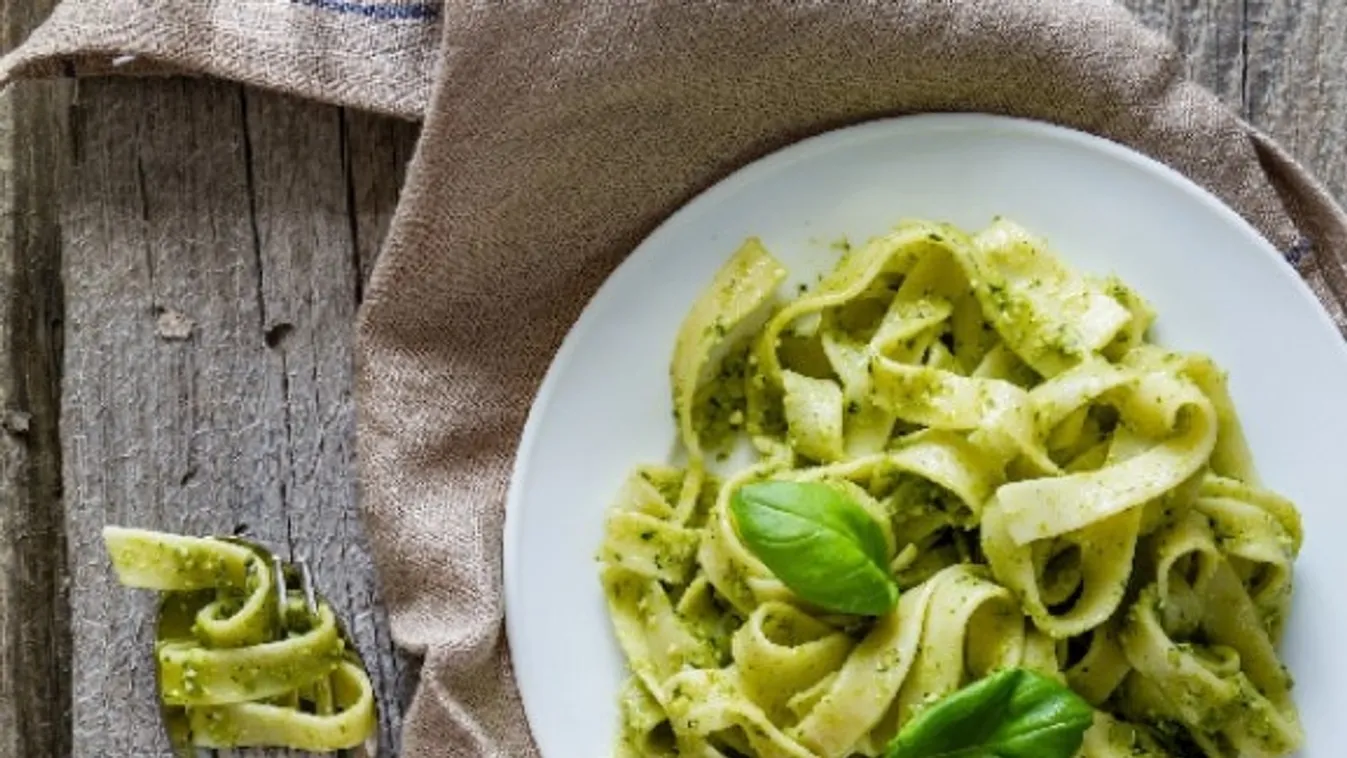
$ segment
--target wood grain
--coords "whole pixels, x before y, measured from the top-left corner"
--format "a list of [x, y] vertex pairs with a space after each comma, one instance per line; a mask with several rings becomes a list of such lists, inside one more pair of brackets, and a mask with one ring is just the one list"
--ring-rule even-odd
[[[117, 587], [101, 556], [99, 528], [110, 522], [196, 533], [242, 532], [311, 560], [320, 590], [342, 611], [380, 689], [382, 754], [396, 755], [400, 707], [407, 689], [404, 663], [392, 648], [354, 502], [351, 336], [360, 278], [356, 220], [364, 216], [374, 235], [398, 185], [392, 178], [365, 176], [374, 165], [393, 175], [400, 167], [350, 153], [387, 146], [373, 139], [363, 148], [348, 145], [341, 111], [217, 82], [169, 81], [92, 81], [81, 83], [75, 171], [61, 220], [67, 232], [65, 270], [68, 292], [67, 362], [63, 396], [65, 464], [73, 585], [75, 755], [159, 755], [166, 747], [156, 730], [149, 656], [149, 598]], [[160, 319], [168, 313], [193, 325], [187, 339], [164, 337]], [[359, 197], [350, 181], [358, 174], [366, 193]]]
[[351, 194], [349, 206], [353, 211], [355, 248], [360, 270], [359, 284], [367, 281], [392, 218], [398, 194], [405, 178], [406, 167], [413, 153], [420, 125], [349, 110], [343, 113], [349, 189]]
[[[308, 558], [320, 590], [340, 608], [349, 610], [349, 626], [379, 688], [383, 732], [390, 748], [396, 746], [405, 669], [389, 637], [355, 503], [352, 339], [361, 278], [360, 223], [356, 197], [371, 203], [363, 217], [379, 238], [366, 240], [365, 256], [371, 263], [387, 222], [380, 205], [390, 209], [400, 183], [390, 180], [401, 167], [392, 160], [370, 165], [367, 151], [384, 147], [376, 141], [355, 150], [364, 165], [357, 168], [348, 149], [346, 120], [339, 109], [248, 90], [245, 94], [245, 116], [257, 250], [261, 276], [262, 338], [279, 363], [276, 409], [283, 421], [284, 438], [277, 454], [281, 508], [286, 515], [286, 540], [293, 554]], [[362, 197], [353, 187], [357, 174], [368, 189]]]
[[[0, 94], [0, 305], [0, 523], [0, 756], [58, 756], [70, 752], [69, 677], [70, 644], [65, 589], [65, 539], [60, 497], [58, 418], [58, 372], [61, 324], [60, 249], [54, 196], [66, 166], [64, 120], [69, 87], [27, 83]], [[52, 1], [0, 0], [0, 46], [7, 48], [36, 25], [51, 7]]]
[[[415, 681], [415, 664], [394, 651], [355, 506], [351, 364], [352, 320], [391, 216], [417, 127], [208, 80], [84, 80], [72, 102], [69, 84], [26, 84], [0, 96], [0, 293], [4, 300], [0, 360], [0, 756], [162, 756], [149, 659], [151, 597], [116, 586], [101, 555], [100, 527], [117, 523], [198, 533], [242, 531], [312, 560], [321, 589], [344, 614], [380, 690], [382, 755], [396, 755], [401, 715]], [[1347, 2], [1338, 0], [1124, 0], [1142, 20], [1177, 44], [1194, 78], [1286, 146], [1347, 200]], [[9, 47], [42, 15], [51, 0], [0, 0], [0, 41]]]
[[[61, 220], [66, 231], [67, 347], [62, 413], [68, 529], [71, 557], [74, 653], [74, 755], [166, 755], [158, 723], [152, 664], [152, 597], [119, 587], [102, 554], [100, 527], [115, 524], [193, 533], [230, 533], [243, 526], [260, 538], [284, 545], [286, 534], [277, 482], [280, 463], [274, 458], [281, 424], [274, 416], [275, 391], [266, 380], [279, 364], [261, 341], [260, 272], [254, 249], [239, 97], [236, 88], [209, 82], [82, 82], [74, 120], [77, 158]], [[195, 322], [189, 339], [168, 341], [156, 335], [159, 316], [171, 310]]]
[[1246, 20], [1244, 3], [1230, 0], [1122, 0], [1124, 4], [1147, 26], [1166, 35], [1185, 58], [1191, 78], [1213, 92], [1229, 106], [1239, 110], [1242, 104], [1245, 77], [1244, 32]]
[[1166, 35], [1184, 55], [1192, 78], [1209, 88], [1256, 127], [1273, 136], [1322, 180], [1340, 201], [1347, 201], [1347, 1], [1335, 0], [1124, 0], [1124, 4], [1151, 28]]
[[1326, 184], [1340, 201], [1347, 201], [1347, 3], [1342, 0], [1248, 0], [1247, 49], [1250, 62], [1246, 95], [1246, 112], [1252, 123], [1270, 133]]

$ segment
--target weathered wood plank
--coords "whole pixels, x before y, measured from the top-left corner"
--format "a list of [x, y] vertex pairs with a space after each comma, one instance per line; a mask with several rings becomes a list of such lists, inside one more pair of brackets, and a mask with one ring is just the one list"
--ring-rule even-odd
[[1230, 107], [1283, 144], [1321, 179], [1340, 200], [1347, 200], [1347, 1], [1325, 0], [1122, 0], [1146, 25], [1168, 36], [1185, 56], [1192, 78], [1216, 92]]
[[[279, 453], [283, 505], [291, 550], [309, 559], [320, 589], [347, 614], [351, 632], [371, 670], [381, 702], [381, 741], [396, 755], [404, 666], [391, 641], [355, 503], [354, 412], [352, 393], [352, 341], [360, 273], [360, 201], [367, 201], [366, 224], [376, 224], [382, 217], [381, 206], [391, 206], [399, 167], [391, 144], [373, 143], [377, 158], [357, 147], [348, 155], [344, 116], [338, 109], [249, 90], [246, 95], [246, 118], [258, 254], [261, 262], [262, 336], [280, 363], [280, 407], [283, 411], [284, 444]], [[357, 173], [369, 184], [361, 195], [347, 181]], [[366, 239], [366, 259], [372, 259], [379, 240]], [[347, 173], [348, 161], [358, 157], [362, 166]]]
[[[285, 544], [279, 488], [277, 394], [267, 380], [280, 364], [261, 341], [260, 272], [253, 246], [240, 101], [236, 87], [206, 82], [93, 81], [81, 83], [74, 138], [78, 156], [61, 218], [66, 231], [67, 343], [63, 412], [64, 475], [73, 585], [75, 755], [166, 755], [166, 744], [159, 730], [152, 662], [152, 597], [118, 587], [104, 557], [98, 530], [110, 523], [194, 533], [229, 533], [242, 526], [261, 538]], [[157, 335], [159, 317], [170, 312], [192, 322], [190, 337], [171, 340]]]
[[1122, 0], [1124, 4], [1147, 26], [1167, 36], [1184, 57], [1191, 78], [1215, 93], [1230, 107], [1241, 110], [1244, 87], [1245, 57], [1244, 33], [1245, 23], [1244, 3], [1227, 0]]
[[[65, 170], [65, 104], [70, 90], [66, 86], [22, 85], [0, 94], [0, 305], [0, 517], [0, 757], [66, 755], [70, 747], [69, 631], [65, 590], [65, 542], [60, 498], [58, 412], [61, 299], [59, 275], [60, 248], [55, 205], [51, 203]], [[0, 47], [7, 49], [34, 27], [50, 8], [52, 1], [0, 0]]]
[[149, 599], [116, 587], [101, 556], [97, 531], [107, 522], [199, 533], [245, 532], [312, 560], [320, 588], [342, 611], [381, 688], [383, 754], [395, 755], [404, 666], [392, 650], [354, 504], [350, 346], [359, 274], [340, 111], [214, 82], [170, 81], [94, 81], [82, 83], [76, 173], [63, 217], [68, 235], [65, 270], [70, 300], [64, 408], [69, 531], [74, 561], [76, 755], [162, 755], [149, 666]]
[[413, 153], [420, 129], [418, 124], [385, 118], [357, 111], [345, 111], [344, 120], [350, 205], [354, 210], [356, 252], [360, 267], [360, 282], [367, 281], [392, 217], [405, 175], [406, 166]]
[[1247, 50], [1249, 63], [1245, 96], [1250, 120], [1287, 146], [1288, 150], [1315, 173], [1341, 201], [1347, 202], [1347, 3], [1342, 0], [1248, 0]]

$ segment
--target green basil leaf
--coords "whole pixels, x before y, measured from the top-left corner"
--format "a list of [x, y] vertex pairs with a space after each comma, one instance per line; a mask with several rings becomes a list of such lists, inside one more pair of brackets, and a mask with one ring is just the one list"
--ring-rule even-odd
[[1072, 758], [1081, 748], [1085, 731], [1093, 724], [1094, 710], [1086, 701], [1055, 680], [1025, 669], [1006, 669], [980, 680], [927, 707], [906, 724], [888, 747], [885, 758]]
[[735, 492], [729, 505], [741, 540], [787, 587], [804, 600], [834, 612], [863, 615], [881, 615], [893, 609], [900, 593], [888, 570], [888, 548], [879, 524], [858, 504], [834, 487], [818, 482], [765, 481], [745, 485]]

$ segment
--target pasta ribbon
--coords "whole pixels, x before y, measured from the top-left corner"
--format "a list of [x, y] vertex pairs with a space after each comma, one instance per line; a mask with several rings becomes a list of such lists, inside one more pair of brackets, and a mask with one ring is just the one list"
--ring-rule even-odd
[[1005, 515], [1007, 532], [1017, 545], [1056, 536], [1078, 529], [1149, 502], [1178, 487], [1205, 464], [1216, 442], [1216, 416], [1210, 401], [1191, 383], [1165, 374], [1151, 374], [1147, 384], [1126, 395], [1125, 420], [1170, 435], [1142, 453], [1097, 470], [1009, 483], [1000, 488], [995, 496]]
[[270, 554], [261, 548], [230, 540], [192, 537], [107, 526], [103, 537], [119, 579], [126, 585], [162, 591], [155, 655], [161, 702], [168, 730], [177, 749], [269, 746], [327, 752], [358, 746], [371, 738], [377, 725], [373, 689], [365, 672], [346, 644], [331, 607], [320, 601], [312, 614], [300, 592], [290, 592], [282, 599]]
[[717, 274], [715, 279], [689, 313], [679, 332], [671, 368], [675, 416], [678, 420], [680, 433], [692, 461], [699, 462], [703, 454], [703, 430], [698, 424], [698, 389], [709, 384], [707, 380], [720, 370], [730, 348], [742, 334], [755, 330], [767, 315], [774, 290], [785, 277], [785, 271], [756, 239], [749, 239]]
[[1131, 313], [1097, 282], [1075, 274], [1047, 251], [1045, 243], [1011, 221], [1000, 219], [973, 238], [973, 253], [967, 256], [969, 277], [985, 315], [1010, 349], [1042, 376], [1052, 377], [1105, 348], [1131, 320]]
[[317, 752], [329, 752], [349, 748], [364, 741], [375, 723], [374, 695], [368, 678], [358, 666], [344, 660], [333, 670], [331, 680], [331, 701], [322, 713], [303, 713], [291, 708], [256, 701], [194, 708], [189, 711], [191, 728], [197, 747], [222, 748], [284, 745], [293, 749]]
[[[620, 758], [845, 758], [886, 755], [900, 730], [933, 703], [1004, 668], [1030, 669], [1067, 685], [1097, 710], [1077, 758], [1274, 758], [1294, 752], [1303, 741], [1288, 674], [1276, 656], [1304, 532], [1295, 506], [1260, 482], [1223, 372], [1209, 357], [1160, 348], [1148, 340], [1156, 310], [1118, 277], [1085, 275], [1069, 267], [1043, 240], [1006, 218], [972, 235], [945, 223], [911, 220], [843, 254], [816, 283], [787, 298], [777, 291], [785, 272], [755, 238], [738, 249], [694, 306], [681, 328], [670, 367], [684, 466], [639, 465], [622, 485], [609, 513], [598, 571], [617, 639], [631, 672], [621, 694]], [[828, 484], [829, 497], [733, 514], [735, 492], [762, 481]], [[712, 474], [708, 453], [739, 435], [750, 440], [759, 457], [746, 467]], [[900, 591], [896, 607], [855, 601], [879, 584]], [[866, 529], [837, 529], [828, 514], [840, 512]], [[756, 548], [799, 590], [798, 596], [753, 553]], [[212, 568], [245, 582], [248, 573], [232, 565]], [[846, 508], [819, 504], [841, 492]]]
[[218, 540], [108, 526], [104, 531], [104, 541], [119, 580], [123, 585], [165, 592], [178, 591], [213, 590], [217, 588], [242, 589], [247, 585], [248, 578], [256, 569], [257, 555], [243, 546]]
[[162, 698], [167, 705], [208, 705], [234, 703], [270, 698], [293, 690], [336, 669], [344, 658], [344, 645], [337, 630], [334, 614], [325, 604], [319, 608], [317, 623], [310, 629], [287, 639], [235, 648], [212, 649], [204, 647], [193, 640], [165, 640], [160, 642], [157, 652]]

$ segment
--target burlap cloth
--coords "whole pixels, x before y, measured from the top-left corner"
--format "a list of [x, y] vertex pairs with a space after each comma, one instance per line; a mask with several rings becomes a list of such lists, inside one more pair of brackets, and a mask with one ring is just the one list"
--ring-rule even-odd
[[201, 72], [424, 121], [423, 135], [360, 317], [358, 333], [358, 424], [362, 504], [397, 642], [426, 661], [404, 725], [404, 756], [527, 756], [535, 753], [519, 705], [502, 633], [501, 532], [508, 471], [530, 400], [554, 350], [592, 291], [637, 242], [678, 205], [743, 163], [808, 135], [864, 119], [920, 111], [983, 111], [1051, 121], [1118, 140], [1167, 163], [1214, 192], [1262, 231], [1298, 267], [1341, 326], [1347, 285], [1347, 218], [1322, 188], [1275, 145], [1183, 78], [1177, 54], [1118, 7], [1101, 0], [794, 2], [790, 0], [425, 2], [360, 0], [68, 0], [24, 46], [0, 62], [0, 76], [100, 73], [112, 70]]

